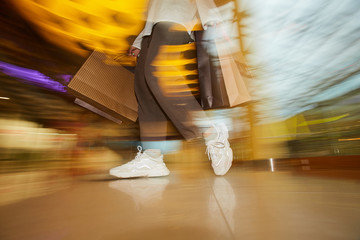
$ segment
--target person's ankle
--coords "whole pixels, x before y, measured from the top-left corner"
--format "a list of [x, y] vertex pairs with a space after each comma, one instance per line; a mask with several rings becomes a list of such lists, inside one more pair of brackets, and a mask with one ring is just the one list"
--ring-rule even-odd
[[153, 158], [157, 158], [161, 156], [162, 154], [160, 149], [146, 149], [145, 151], [147, 155], [148, 155]]
[[217, 132], [215, 128], [213, 127], [209, 127], [203, 134], [203, 136], [205, 140], [206, 143], [210, 141], [211, 140], [212, 140], [216, 139], [217, 135]]

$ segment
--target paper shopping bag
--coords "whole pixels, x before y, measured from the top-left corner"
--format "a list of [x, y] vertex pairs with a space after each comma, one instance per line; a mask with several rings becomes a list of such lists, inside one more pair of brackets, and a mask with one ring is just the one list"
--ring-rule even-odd
[[251, 97], [240, 70], [240, 63], [237, 63], [232, 54], [227, 54], [219, 53], [219, 60], [222, 74], [230, 107], [233, 107], [250, 101]]
[[[198, 69], [199, 88], [200, 96], [199, 100], [201, 105], [203, 109], [209, 109], [229, 107], [229, 103], [228, 98], [220, 65], [219, 59], [217, 53], [211, 55], [208, 53], [208, 49], [212, 49], [216, 52], [216, 44], [214, 40], [206, 39], [204, 36], [204, 31], [195, 31], [197, 59]], [[209, 31], [210, 29], [206, 30]]]
[[198, 70], [200, 97], [200, 102], [204, 110], [205, 109], [224, 108], [233, 107], [242, 104], [251, 100], [251, 98], [243, 77], [249, 77], [246, 71], [242, 71], [242, 64], [234, 59], [234, 55], [227, 50], [232, 47], [227, 38], [219, 39], [215, 37], [218, 31], [216, 27], [210, 26], [205, 30], [195, 32], [197, 50]]
[[112, 65], [105, 53], [94, 51], [92, 53], [74, 76], [68, 85], [68, 91], [78, 99], [74, 102], [90, 110], [115, 122], [120, 123], [124, 121], [136, 121], [137, 117], [137, 108], [138, 106], [134, 90], [134, 74], [121, 66], [113, 63]]

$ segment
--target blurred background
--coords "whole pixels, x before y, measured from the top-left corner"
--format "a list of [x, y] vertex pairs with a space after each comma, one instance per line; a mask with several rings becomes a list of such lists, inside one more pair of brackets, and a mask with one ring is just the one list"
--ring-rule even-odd
[[[134, 59], [126, 57], [126, 51], [143, 26], [147, 0], [122, 1], [70, 0], [5, 0], [0, 2], [0, 82], [0, 187], [4, 193], [12, 187], [14, 194], [1, 198], [2, 203], [11, 202], [28, 194], [39, 195], [50, 189], [37, 183], [62, 176], [68, 177], [104, 171], [133, 157], [138, 141], [138, 125], [129, 121], [121, 124], [111, 121], [75, 104], [74, 97], [67, 90], [67, 85], [94, 49], [104, 51], [110, 57], [117, 56], [117, 63], [133, 71], [135, 64]], [[360, 58], [358, 53], [360, 49], [360, 30], [358, 20], [360, 16], [360, 2], [356, 0], [315, 1], [247, 0], [222, 0], [217, 2], [234, 43], [233, 52], [242, 52], [248, 67], [248, 74], [245, 78], [253, 98], [251, 102], [235, 108], [209, 111], [209, 115], [229, 124], [235, 163], [246, 164], [271, 159], [282, 159], [345, 156], [355, 156], [360, 154], [360, 90]], [[196, 143], [183, 143], [174, 132], [167, 158], [169, 162], [180, 162], [205, 161], [206, 155], [199, 151]], [[20, 191], [19, 183], [34, 183], [31, 193]], [[65, 183], [58, 182], [59, 189]], [[184, 160], [184, 151], [188, 157]]]

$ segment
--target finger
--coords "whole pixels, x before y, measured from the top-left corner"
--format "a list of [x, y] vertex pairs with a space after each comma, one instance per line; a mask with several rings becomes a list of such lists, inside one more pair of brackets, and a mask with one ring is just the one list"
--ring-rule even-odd
[[134, 57], [138, 57], [140, 53], [140, 50], [139, 49], [135, 49], [132, 53], [131, 55]]

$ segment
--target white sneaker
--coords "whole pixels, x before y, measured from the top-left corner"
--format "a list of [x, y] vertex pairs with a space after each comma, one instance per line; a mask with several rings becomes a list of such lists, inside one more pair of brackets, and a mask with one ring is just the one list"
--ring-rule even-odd
[[154, 177], [167, 176], [170, 172], [163, 161], [163, 155], [156, 158], [149, 156], [146, 151], [142, 152], [142, 146], [137, 147], [138, 151], [137, 156], [131, 161], [123, 165], [110, 169], [109, 173], [113, 176], [120, 178], [148, 177]]
[[228, 140], [229, 135], [228, 134], [228, 130], [225, 124], [221, 123], [219, 124], [213, 125], [217, 133], [217, 138], [210, 140], [206, 143], [207, 147], [206, 152], [209, 158], [212, 162], [212, 166], [215, 174], [218, 175], [225, 175], [231, 167], [233, 158], [233, 153]]

